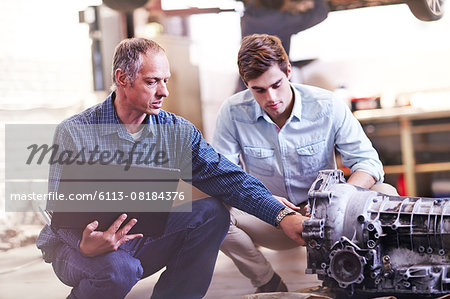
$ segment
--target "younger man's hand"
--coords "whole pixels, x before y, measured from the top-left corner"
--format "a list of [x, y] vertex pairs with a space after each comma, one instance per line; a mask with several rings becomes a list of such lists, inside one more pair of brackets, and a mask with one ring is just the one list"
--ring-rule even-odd
[[103, 232], [94, 230], [98, 227], [98, 221], [94, 221], [86, 226], [83, 232], [80, 244], [80, 251], [84, 256], [93, 257], [113, 251], [117, 250], [123, 243], [133, 239], [143, 237], [143, 234], [133, 234], [127, 235], [130, 229], [135, 225], [137, 221], [136, 219], [131, 219], [122, 229], [118, 229], [128, 216], [125, 214], [121, 214], [109, 228], [107, 231]]
[[275, 197], [273, 198], [275, 198], [286, 206], [296, 211], [300, 211], [300, 208], [295, 205], [291, 202], [286, 199], [286, 198], [279, 196], [272, 195]]

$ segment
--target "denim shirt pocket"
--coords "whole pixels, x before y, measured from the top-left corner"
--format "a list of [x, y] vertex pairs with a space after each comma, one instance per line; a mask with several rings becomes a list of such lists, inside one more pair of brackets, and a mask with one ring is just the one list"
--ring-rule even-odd
[[244, 161], [248, 172], [255, 175], [270, 176], [274, 176], [274, 156], [275, 150], [272, 148], [258, 147], [248, 146], [244, 146], [243, 153], [244, 151]]
[[325, 148], [326, 145], [324, 140], [318, 142], [310, 144], [299, 146], [296, 149], [298, 157], [298, 161], [299, 169], [300, 174], [305, 175], [317, 174], [319, 170], [322, 170], [327, 164], [327, 160]]

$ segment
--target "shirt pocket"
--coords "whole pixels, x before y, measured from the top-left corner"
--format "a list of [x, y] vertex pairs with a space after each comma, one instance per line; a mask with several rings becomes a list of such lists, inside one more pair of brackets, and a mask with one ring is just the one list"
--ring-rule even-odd
[[319, 170], [322, 170], [327, 167], [327, 160], [325, 148], [326, 146], [325, 140], [323, 140], [318, 142], [306, 145], [298, 146], [296, 150], [298, 158], [299, 172], [302, 175], [317, 175]]
[[244, 146], [243, 153], [244, 151], [244, 160], [246, 167], [246, 171], [257, 176], [274, 176], [274, 155], [275, 151], [273, 148], [259, 147], [248, 146]]

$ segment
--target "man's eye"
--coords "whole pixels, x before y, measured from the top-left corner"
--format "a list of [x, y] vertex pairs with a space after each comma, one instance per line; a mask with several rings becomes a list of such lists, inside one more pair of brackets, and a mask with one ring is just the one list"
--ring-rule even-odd
[[155, 85], [156, 83], [156, 81], [147, 81], [147, 84], [150, 85]]
[[277, 84], [271, 87], [274, 89], [276, 89], [280, 87], [281, 85], [281, 83]]
[[261, 94], [265, 92], [265, 90], [259, 90], [259, 89], [255, 91], [260, 94]]

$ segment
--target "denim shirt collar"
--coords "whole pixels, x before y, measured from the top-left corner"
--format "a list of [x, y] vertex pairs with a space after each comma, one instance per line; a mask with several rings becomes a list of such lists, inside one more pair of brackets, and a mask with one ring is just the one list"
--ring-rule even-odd
[[[114, 102], [116, 95], [113, 91], [108, 97], [102, 104], [101, 115], [100, 114], [99, 124], [102, 124], [102, 128], [101, 135], [104, 136], [108, 135], [117, 134], [121, 139], [125, 139], [134, 142], [134, 140], [124, 126], [118, 116], [114, 106]], [[151, 115], [146, 115], [143, 124], [145, 124], [141, 138], [145, 137], [149, 134], [154, 133], [153, 128], [154, 117]]]
[[291, 88], [293, 91], [294, 99], [294, 105], [291, 114], [290, 119], [291, 117], [295, 117], [299, 120], [301, 120], [302, 108], [302, 98], [299, 90], [296, 88], [291, 84]]

